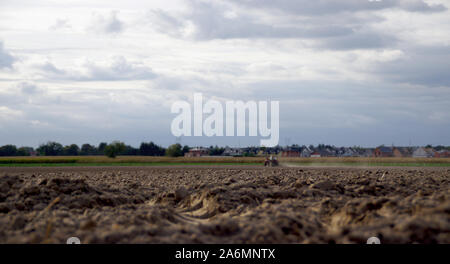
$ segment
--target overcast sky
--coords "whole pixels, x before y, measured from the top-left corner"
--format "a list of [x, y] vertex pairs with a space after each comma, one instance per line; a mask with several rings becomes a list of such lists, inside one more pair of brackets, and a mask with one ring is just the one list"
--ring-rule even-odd
[[[332, 0], [312, 1], [308, 0], [156, 1], [100, 1], [0, 0], [0, 145], [9, 144], [36, 146], [49, 140], [78, 144], [117, 140], [136, 146], [143, 141], [152, 141], [166, 146], [177, 141], [170, 131], [170, 124], [175, 115], [170, 113], [170, 105], [176, 100], [191, 100], [194, 92], [202, 92], [205, 99], [230, 100], [280, 100], [280, 144], [332, 144], [340, 146], [353, 146], [450, 144], [450, 0]], [[259, 138], [222, 137], [206, 138], [182, 137], [181, 144], [246, 146], [259, 144]]]

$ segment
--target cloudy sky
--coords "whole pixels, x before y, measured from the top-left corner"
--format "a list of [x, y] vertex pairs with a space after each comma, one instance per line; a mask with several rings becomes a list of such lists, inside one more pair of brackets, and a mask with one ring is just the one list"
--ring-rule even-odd
[[[51, 139], [65, 144], [121, 140], [135, 146], [144, 141], [154, 141], [165, 146], [177, 141], [170, 131], [170, 124], [175, 115], [170, 113], [170, 105], [177, 100], [191, 100], [194, 92], [201, 92], [206, 99], [229, 100], [280, 100], [280, 144], [332, 144], [340, 146], [353, 146], [450, 144], [450, 0], [268, 0], [194, 1], [154, 0], [100, 1], [0, 0], [0, 145], [9, 144], [36, 146]], [[260, 138], [222, 137], [182, 137], [180, 143], [194, 145], [226, 144], [233, 146], [257, 145]]]

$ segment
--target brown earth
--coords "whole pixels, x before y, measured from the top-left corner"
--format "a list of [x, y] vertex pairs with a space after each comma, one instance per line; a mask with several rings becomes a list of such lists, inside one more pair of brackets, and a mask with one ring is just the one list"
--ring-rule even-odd
[[450, 169], [444, 168], [292, 168], [226, 167], [168, 167], [162, 168], [140, 167], [66, 168], [0, 168], [0, 243], [65, 243], [68, 237], [79, 237], [83, 243], [365, 243], [369, 237], [378, 236], [382, 243], [450, 243]]

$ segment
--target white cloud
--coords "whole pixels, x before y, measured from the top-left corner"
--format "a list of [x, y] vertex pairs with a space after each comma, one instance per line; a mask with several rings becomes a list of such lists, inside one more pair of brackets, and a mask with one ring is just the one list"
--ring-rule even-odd
[[5, 120], [12, 120], [21, 116], [22, 116], [22, 112], [20, 110], [16, 110], [5, 106], [0, 106], [0, 119]]
[[119, 11], [113, 10], [114, 11], [110, 11], [108, 15], [104, 15], [98, 14], [96, 13], [92, 14], [92, 20], [90, 25], [88, 29], [89, 29], [97, 33], [112, 34], [117, 34], [122, 32], [125, 28], [124, 22], [119, 19], [118, 16]]
[[64, 30], [71, 29], [72, 27], [70, 24], [68, 19], [62, 19], [58, 18], [55, 22], [55, 23], [48, 28], [51, 30]]

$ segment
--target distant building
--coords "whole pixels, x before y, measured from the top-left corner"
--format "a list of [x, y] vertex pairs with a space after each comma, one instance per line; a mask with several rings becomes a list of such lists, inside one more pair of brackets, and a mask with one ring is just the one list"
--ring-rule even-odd
[[434, 153], [434, 157], [439, 158], [446, 158], [450, 157], [450, 151], [446, 150], [439, 150], [441, 151], [437, 151]]
[[354, 149], [350, 148], [346, 148], [345, 147], [338, 149], [336, 153], [337, 153], [337, 156], [342, 157], [355, 157], [359, 156], [358, 152]]
[[321, 154], [318, 152], [312, 152], [310, 155], [310, 157], [314, 158], [321, 157]]
[[393, 148], [389, 147], [382, 146], [378, 147], [374, 150], [373, 155], [375, 157], [393, 157]]
[[361, 154], [360, 152], [360, 156], [363, 157], [372, 157], [373, 155], [373, 149], [365, 149]]
[[316, 150], [318, 151], [315, 151], [319, 153], [321, 157], [335, 157], [336, 155], [335, 151], [333, 149], [325, 148], [327, 149]]
[[281, 157], [300, 157], [300, 152], [296, 150], [285, 150], [281, 152]]
[[418, 147], [420, 148], [415, 149], [412, 154], [412, 157], [421, 158], [426, 158], [433, 157], [434, 155], [434, 153], [432, 149], [428, 149], [423, 147]]
[[183, 156], [188, 157], [195, 157], [208, 156], [209, 154], [209, 153], [208, 149], [204, 148], [192, 148]]
[[310, 157], [312, 152], [313, 151], [308, 148], [309, 147], [304, 146], [301, 151], [300, 154], [301, 157]]
[[393, 156], [396, 157], [411, 157], [412, 155], [412, 150], [410, 148], [404, 147], [394, 147], [393, 150]]
[[222, 155], [225, 156], [242, 156], [243, 154], [243, 153], [242, 149], [238, 148], [234, 148], [226, 147]]

